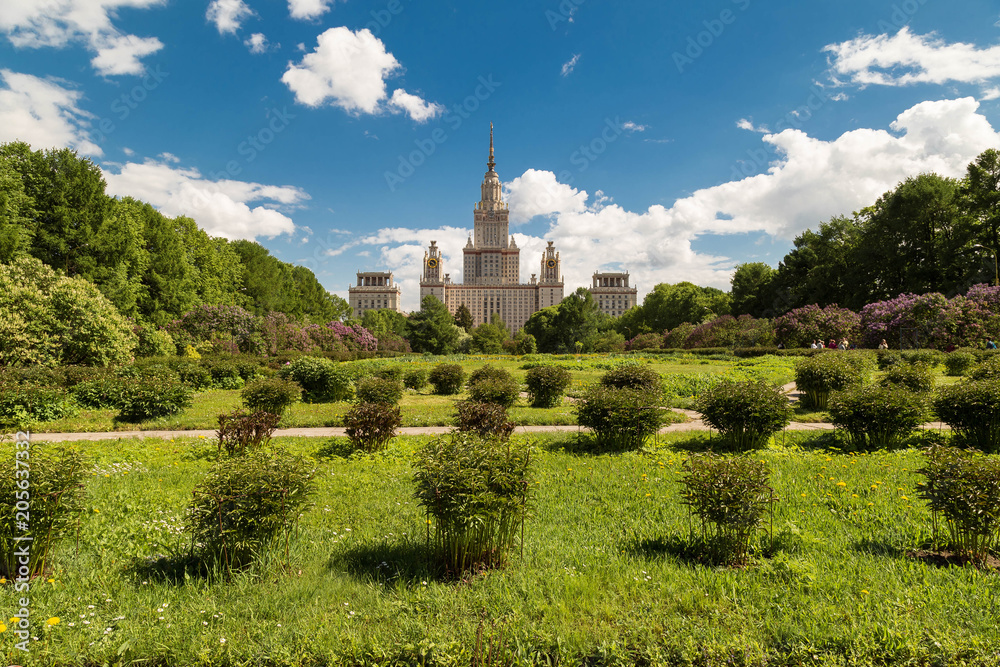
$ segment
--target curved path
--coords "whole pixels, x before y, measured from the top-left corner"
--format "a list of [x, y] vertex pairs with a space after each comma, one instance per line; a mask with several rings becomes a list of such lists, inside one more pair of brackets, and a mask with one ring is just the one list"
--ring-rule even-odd
[[[31, 435], [32, 440], [57, 442], [72, 441], [88, 441], [111, 440], [123, 438], [157, 438], [166, 439], [202, 436], [208, 438], [216, 437], [216, 430], [149, 430], [147, 431], [124, 431], [77, 433], [40, 433]], [[315, 428], [295, 428], [279, 429], [274, 432], [274, 437], [341, 437], [346, 435], [344, 427], [319, 427]], [[660, 430], [661, 434], [678, 432], [705, 431], [712, 429], [701, 420], [701, 415], [695, 411], [675, 408], [674, 411], [686, 415], [690, 422], [669, 425]], [[575, 425], [542, 425], [538, 426], [518, 426], [516, 433], [567, 432], [575, 432], [587, 430]], [[449, 426], [436, 426], [432, 427], [401, 427], [398, 431], [399, 435], [437, 435], [449, 433], [453, 428]], [[833, 430], [834, 426], [829, 423], [815, 423], [793, 422], [786, 429], [797, 431], [816, 431]], [[796, 391], [795, 383], [789, 383], [781, 388], [792, 403], [800, 399], [801, 393]], [[947, 425], [940, 422], [931, 422], [922, 427], [933, 430], [950, 429]]]

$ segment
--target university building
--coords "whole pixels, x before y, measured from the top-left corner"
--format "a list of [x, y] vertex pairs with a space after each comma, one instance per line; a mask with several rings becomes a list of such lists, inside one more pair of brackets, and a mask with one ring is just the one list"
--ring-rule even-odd
[[359, 319], [363, 316], [365, 311], [372, 310], [388, 309], [400, 312], [401, 288], [394, 283], [392, 272], [357, 272], [357, 284], [349, 287], [349, 302], [353, 316]]
[[432, 240], [424, 257], [420, 288], [421, 303], [425, 296], [432, 295], [444, 303], [453, 314], [463, 305], [468, 308], [476, 325], [489, 322], [493, 313], [498, 313], [512, 333], [519, 331], [531, 315], [538, 310], [560, 303], [564, 296], [560, 257], [550, 241], [540, 259], [539, 272], [532, 275], [529, 283], [520, 283], [520, 250], [509, 233], [509, 209], [502, 199], [501, 181], [495, 170], [493, 130], [491, 126], [488, 168], [481, 186], [481, 199], [474, 209], [474, 231], [463, 250], [463, 283], [453, 283], [445, 268], [440, 248]]
[[619, 317], [626, 311], [636, 305], [637, 299], [637, 287], [629, 285], [629, 276], [628, 272], [623, 273], [595, 272], [590, 290], [601, 311], [613, 317]]

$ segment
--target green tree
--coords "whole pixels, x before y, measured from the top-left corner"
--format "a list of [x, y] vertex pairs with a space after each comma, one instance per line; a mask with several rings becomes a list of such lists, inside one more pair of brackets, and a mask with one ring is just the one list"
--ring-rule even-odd
[[376, 338], [381, 338], [387, 334], [394, 334], [401, 337], [405, 337], [407, 332], [407, 317], [401, 313], [388, 309], [373, 310], [364, 311], [361, 321], [361, 325], [372, 333]]
[[[715, 288], [700, 287], [689, 282], [673, 284], [660, 283], [647, 295], [637, 313], [622, 315], [626, 322], [619, 322], [616, 328], [627, 336], [633, 337], [644, 331], [661, 332], [675, 327], [684, 322], [700, 323], [730, 313], [729, 295]], [[636, 324], [643, 331], [622, 330]]]
[[[988, 248], [995, 255], [991, 258], [995, 263], [997, 253], [1000, 253], [1000, 152], [994, 149], [988, 149], [981, 154], [968, 166], [966, 175], [960, 191], [962, 207], [971, 217], [976, 242]], [[996, 279], [995, 264], [979, 271], [975, 278], [970, 278], [970, 282], [992, 282]], [[986, 275], [993, 280], [983, 280]]]
[[485, 354], [499, 354], [504, 352], [503, 344], [509, 337], [509, 333], [501, 321], [500, 325], [492, 323], [485, 323], [473, 329], [471, 333], [472, 339], [472, 348], [476, 351]]
[[0, 151], [0, 263], [10, 263], [16, 256], [29, 252], [34, 234], [32, 222], [34, 215], [32, 199], [26, 194], [21, 175], [16, 167], [15, 161], [5, 153], [5, 146]]
[[856, 272], [863, 276], [861, 295], [858, 301], [872, 302], [890, 299], [906, 292], [921, 294], [936, 291], [951, 294], [966, 288], [967, 258], [962, 256], [961, 248], [968, 245], [971, 231], [958, 207], [958, 181], [933, 174], [922, 174], [907, 179], [859, 213], [861, 233], [852, 264]]
[[776, 311], [782, 313], [795, 308], [816, 303], [822, 307], [835, 304], [857, 310], [864, 306], [866, 289], [863, 278], [856, 269], [855, 262], [856, 251], [862, 231], [856, 220], [840, 216], [820, 224], [818, 233], [808, 229], [793, 240], [794, 248], [779, 264], [774, 280]]
[[581, 287], [561, 301], [558, 305], [537, 311], [529, 319], [524, 328], [525, 333], [535, 336], [539, 351], [551, 353], [570, 353], [576, 351], [578, 342], [583, 352], [593, 350], [593, 345], [601, 331], [611, 326], [611, 318], [601, 311], [590, 290]]
[[428, 295], [421, 301], [421, 310], [410, 315], [407, 324], [407, 337], [414, 352], [437, 354], [452, 354], [456, 352], [459, 338], [460, 328], [454, 324], [454, 319], [446, 306], [434, 296]]
[[455, 324], [463, 329], [466, 333], [471, 333], [475, 325], [471, 312], [467, 306], [464, 303], [460, 305], [455, 314]]
[[757, 317], [771, 316], [772, 284], [777, 272], [768, 264], [760, 262], [739, 264], [736, 266], [731, 282], [731, 314], [735, 316], [747, 314]]

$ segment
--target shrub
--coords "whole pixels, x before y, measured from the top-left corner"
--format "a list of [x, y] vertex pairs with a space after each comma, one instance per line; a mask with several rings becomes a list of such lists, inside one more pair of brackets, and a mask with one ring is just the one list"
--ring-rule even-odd
[[294, 381], [303, 389], [303, 400], [310, 402], [336, 402], [350, 399], [353, 394], [350, 373], [342, 367], [329, 359], [306, 356], [297, 359], [282, 368], [277, 375], [283, 379], [289, 379]]
[[383, 365], [375, 369], [374, 374], [375, 377], [395, 382], [397, 384], [402, 384], [404, 378], [405, 368], [397, 363], [392, 365]]
[[626, 342], [626, 349], [630, 351], [636, 351], [652, 349], [659, 349], [663, 341], [663, 335], [655, 333], [647, 333], [638, 335]]
[[855, 340], [860, 330], [860, 316], [851, 310], [832, 305], [820, 309], [817, 303], [792, 310], [774, 320], [774, 327], [777, 341], [782, 342], [786, 348], [806, 348], [816, 339], [825, 341], [830, 338]]
[[431, 546], [446, 573], [457, 578], [468, 570], [503, 566], [522, 533], [532, 488], [531, 445], [526, 441], [501, 442], [495, 439], [482, 439], [469, 434], [458, 433], [430, 441], [418, 451], [415, 463], [416, 500], [427, 511]]
[[50, 387], [33, 384], [17, 384], [7, 381], [0, 381], [0, 427], [27, 428], [31, 423], [51, 421], [76, 414], [79, 408], [66, 390], [60, 387]]
[[850, 445], [855, 451], [865, 451], [896, 446], [924, 422], [927, 416], [926, 398], [900, 387], [861, 386], [837, 393], [830, 402], [829, 409], [832, 423], [845, 434]]
[[174, 366], [182, 383], [198, 391], [211, 387], [212, 383], [212, 374], [208, 369], [193, 361], [184, 361]]
[[947, 376], [960, 376], [964, 375], [973, 367], [976, 362], [976, 356], [970, 352], [961, 350], [956, 350], [946, 355], [944, 362]]
[[122, 422], [136, 423], [159, 417], [176, 414], [191, 405], [192, 390], [178, 382], [156, 377], [146, 377], [127, 382], [123, 382], [118, 414], [115, 419]]
[[601, 386], [619, 389], [629, 389], [646, 392], [657, 395], [662, 395], [663, 389], [662, 380], [659, 374], [650, 367], [636, 363], [624, 363], [604, 374], [600, 380]]
[[775, 344], [774, 331], [770, 321], [766, 319], [757, 319], [745, 314], [735, 318], [730, 315], [725, 315], [694, 327], [684, 341], [683, 348], [720, 348], [749, 347], [761, 345], [768, 346]]
[[763, 381], [723, 381], [701, 394], [696, 403], [695, 409], [702, 414], [704, 421], [716, 429], [740, 452], [765, 446], [772, 435], [787, 426], [791, 420], [792, 410], [786, 397], [778, 390]]
[[212, 378], [212, 386], [217, 388], [230, 390], [243, 388], [246, 382], [241, 375], [239, 367], [234, 363], [227, 361], [204, 361], [203, 364], [209, 372]]
[[216, 433], [220, 455], [224, 453], [229, 456], [241, 456], [250, 451], [256, 450], [269, 443], [272, 435], [280, 419], [280, 415], [266, 411], [255, 411], [250, 414], [238, 409], [230, 413], [218, 416], [219, 427]]
[[949, 425], [954, 433], [962, 443], [989, 453], [1000, 453], [1000, 378], [992, 378], [969, 383], [956, 384], [940, 389], [934, 400], [934, 408], [939, 419]]
[[520, 387], [509, 372], [503, 369], [494, 368], [488, 365], [473, 371], [467, 384], [471, 400], [478, 402], [496, 403], [506, 408], [510, 407], [517, 401]]
[[663, 340], [660, 347], [666, 349], [679, 349], [685, 347], [684, 343], [695, 327], [692, 323], [684, 322], [673, 329], [664, 332]]
[[989, 356], [973, 368], [969, 373], [968, 377], [974, 381], [990, 379], [1000, 379], [1000, 356]]
[[588, 389], [576, 409], [578, 424], [591, 429], [600, 445], [614, 449], [637, 449], [642, 446], [646, 439], [657, 432], [664, 422], [663, 409], [660, 405], [661, 394], [627, 388], [616, 388], [597, 385]]
[[559, 404], [566, 390], [571, 385], [572, 375], [568, 370], [557, 366], [538, 366], [528, 370], [524, 377], [532, 407], [541, 408], [553, 407]]
[[132, 327], [95, 285], [82, 277], [63, 277], [36, 258], [23, 256], [7, 264], [0, 264], [0, 366], [16, 366], [74, 364], [93, 366], [106, 366], [130, 362], [137, 343]]
[[876, 357], [879, 370], [884, 370], [897, 365], [903, 364], [904, 360], [899, 352], [888, 350], [879, 350]]
[[934, 386], [934, 377], [930, 367], [922, 363], [902, 364], [894, 366], [885, 372], [880, 382], [881, 386], [899, 386], [913, 392], [922, 393], [930, 392]]
[[459, 432], [473, 433], [482, 438], [494, 438], [504, 441], [508, 440], [516, 426], [509, 418], [506, 408], [502, 405], [494, 402], [484, 402], [469, 400], [456, 403], [457, 413], [455, 419], [455, 426]]
[[832, 351], [800, 360], [795, 366], [795, 381], [798, 389], [806, 393], [802, 402], [806, 406], [823, 410], [827, 408], [830, 393], [863, 383], [864, 377], [853, 364], [849, 362], [846, 354]]
[[399, 381], [378, 377], [370, 377], [359, 381], [356, 385], [355, 392], [355, 400], [360, 403], [379, 403], [391, 405], [396, 405], [402, 400], [403, 388]]
[[952, 549], [978, 566], [985, 566], [990, 550], [1000, 546], [1000, 460], [984, 456], [978, 452], [968, 452], [949, 447], [933, 446], [926, 451], [927, 462], [919, 471], [928, 481], [918, 489], [918, 496], [926, 501], [935, 518], [935, 538], [939, 515], [943, 515], [950, 534]]
[[315, 488], [314, 471], [305, 458], [282, 451], [277, 451], [270, 455], [257, 454], [225, 459], [217, 463], [204, 480], [195, 487], [187, 518], [187, 529], [192, 535], [202, 560], [221, 564], [227, 572], [248, 566], [271, 546], [282, 531], [288, 536], [293, 523]]
[[430, 371], [429, 377], [429, 381], [433, 387], [433, 393], [440, 395], [452, 395], [457, 394], [461, 391], [465, 375], [464, 371], [460, 365], [456, 364], [439, 364]]
[[684, 464], [687, 474], [680, 480], [683, 488], [680, 494], [683, 502], [700, 521], [702, 541], [707, 548], [706, 555], [719, 564], [742, 566], [748, 562], [751, 538], [761, 525], [765, 513], [772, 508], [775, 498], [769, 483], [770, 470], [764, 462], [744, 456], [723, 457], [710, 453], [691, 456]]
[[418, 367], [406, 371], [403, 381], [404, 387], [415, 391], [419, 391], [427, 385], [428, 381], [428, 372], [426, 368]]
[[172, 356], [176, 354], [176, 346], [170, 333], [163, 329], [156, 328], [151, 325], [135, 326], [133, 330], [136, 335], [138, 342], [135, 353], [137, 357], [157, 357]]
[[346, 428], [346, 434], [355, 448], [369, 453], [382, 450], [395, 435], [402, 421], [401, 412], [398, 405], [383, 403], [362, 403], [353, 407], [344, 417], [344, 424]]
[[[83, 455], [70, 449], [30, 443], [19, 433], [10, 458], [6, 461], [0, 476], [0, 495], [5, 499], [0, 505], [0, 575], [10, 580], [21, 577], [25, 580], [43, 573], [47, 566], [53, 545], [60, 539], [75, 532], [85, 493], [84, 484], [90, 473]], [[23, 544], [30, 544], [28, 562], [23, 564], [17, 552]], [[28, 530], [21, 530], [17, 524], [23, 520], [28, 523]], [[31, 537], [31, 542], [14, 541], [22, 537]], [[30, 471], [30, 478], [24, 476], [25, 470]]]

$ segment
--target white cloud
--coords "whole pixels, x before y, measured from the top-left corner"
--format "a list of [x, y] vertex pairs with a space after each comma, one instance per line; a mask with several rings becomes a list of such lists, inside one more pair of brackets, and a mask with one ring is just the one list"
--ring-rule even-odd
[[110, 195], [131, 196], [153, 205], [166, 215], [173, 217], [184, 215], [192, 218], [210, 235], [234, 239], [253, 239], [293, 233], [296, 228], [292, 219], [277, 209], [290, 209], [300, 205], [310, 197], [301, 189], [290, 186], [276, 186], [232, 180], [211, 181], [202, 177], [198, 170], [171, 166], [177, 159], [165, 154], [163, 161], [147, 160], [142, 163], [130, 162], [120, 167], [116, 173], [105, 168], [104, 173]]
[[163, 45], [157, 38], [146, 38], [120, 33], [112, 23], [118, 9], [124, 7], [143, 9], [165, 4], [166, 0], [15, 0], [0, 3], [0, 31], [5, 32], [13, 45], [20, 48], [64, 47], [81, 41], [97, 54], [90, 63], [104, 76], [142, 73], [143, 69], [140, 59], [161, 49]]
[[297, 102], [315, 107], [327, 103], [339, 107], [351, 114], [393, 112], [406, 112], [414, 121], [423, 122], [443, 112], [444, 108], [435, 103], [430, 103], [401, 89], [396, 90], [390, 99], [387, 93], [386, 79], [402, 70], [401, 64], [386, 49], [384, 44], [367, 29], [354, 32], [345, 27], [330, 28], [318, 36], [316, 49], [304, 56], [299, 64], [290, 64], [281, 80], [295, 93]]
[[329, 11], [331, 3], [335, 0], [289, 0], [288, 3], [290, 15], [293, 19], [308, 20], [316, 19]]
[[[610, 201], [601, 191], [592, 195], [559, 182], [552, 172], [531, 169], [506, 185], [512, 221], [522, 221], [543, 215], [550, 224], [544, 236], [514, 235], [521, 250], [521, 280], [538, 271], [538, 261], [547, 240], [552, 240], [561, 254], [567, 291], [589, 284], [593, 271], [608, 263], [629, 271], [642, 296], [658, 283], [686, 281], [728, 289], [733, 259], [695, 250], [694, 243], [704, 235], [764, 234], [784, 241], [837, 215], [845, 215], [873, 203], [879, 196], [909, 176], [932, 171], [950, 177], [962, 177], [969, 162], [987, 148], [1000, 148], [1000, 136], [978, 110], [978, 102], [971, 98], [922, 102], [899, 114], [888, 129], [858, 129], [826, 142], [792, 129], [761, 137], [779, 156], [763, 174], [699, 190], [667, 207], [655, 205], [644, 211], [630, 211]], [[382, 264], [405, 279], [404, 292], [408, 308], [417, 308], [422, 251], [435, 238], [445, 255], [447, 269], [458, 280], [462, 250], [469, 230], [449, 227], [436, 230], [387, 229], [338, 247], [334, 255], [378, 245]]]
[[31, 144], [34, 149], [70, 147], [86, 155], [100, 156], [104, 151], [92, 141], [88, 134], [90, 122], [95, 116], [77, 106], [82, 94], [78, 91], [65, 88], [56, 81], [1, 69], [0, 75], [3, 85], [0, 89], [0, 141], [11, 141], [20, 140]]
[[626, 131], [633, 132], [643, 132], [647, 130], [649, 126], [638, 124], [632, 121], [626, 121], [622, 126]]
[[571, 59], [562, 65], [561, 72], [561, 76], [566, 77], [573, 72], [582, 54], [575, 54]]
[[328, 101], [350, 113], [376, 113], [387, 94], [384, 78], [398, 71], [401, 66], [392, 54], [387, 52], [382, 42], [365, 29], [355, 33], [345, 27], [330, 28], [318, 36], [316, 49], [304, 56], [298, 65], [291, 64], [281, 79], [294, 93], [298, 101], [309, 106], [318, 106]]
[[741, 129], [766, 134], [770, 132], [766, 126], [757, 126], [753, 124], [753, 122], [745, 118], [742, 118], [737, 121], [737, 127]]
[[244, 19], [254, 15], [253, 10], [242, 0], [212, 0], [206, 12], [206, 19], [215, 24], [219, 34], [235, 34], [239, 29]]
[[587, 193], [579, 191], [566, 184], [559, 183], [552, 172], [529, 169], [523, 175], [516, 178], [506, 185], [505, 198], [510, 207], [512, 223], [524, 223], [536, 216], [547, 216], [562, 212], [579, 212], [586, 209]]
[[919, 83], [943, 84], [950, 82], [983, 84], [1000, 76], [1000, 45], [981, 49], [970, 43], [948, 43], [932, 34], [914, 36], [906, 26], [894, 35], [863, 35], [845, 42], [827, 45], [823, 50], [832, 54], [831, 70], [837, 82], [840, 75], [859, 85], [901, 86]]
[[407, 113], [413, 120], [419, 123], [425, 122], [436, 117], [444, 112], [444, 107], [435, 103], [428, 103], [418, 96], [410, 94], [402, 89], [396, 89], [388, 103], [389, 108], [395, 110]]
[[262, 54], [267, 52], [271, 46], [263, 33], [253, 33], [250, 37], [243, 42], [252, 54]]

